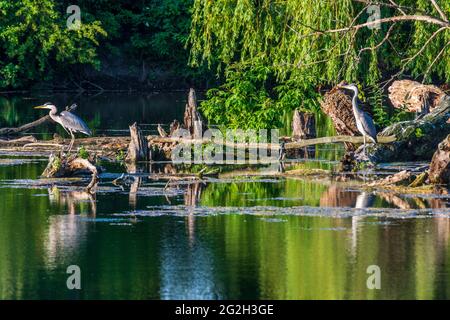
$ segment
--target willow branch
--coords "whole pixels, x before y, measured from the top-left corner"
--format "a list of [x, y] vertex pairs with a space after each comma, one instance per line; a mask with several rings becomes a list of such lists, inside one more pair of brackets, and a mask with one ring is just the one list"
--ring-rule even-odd
[[420, 15], [406, 15], [402, 16], [397, 16], [379, 19], [356, 25], [343, 28], [327, 30], [310, 34], [311, 35], [316, 35], [332, 33], [339, 33], [348, 31], [352, 29], [358, 30], [365, 27], [369, 27], [374, 26], [385, 23], [405, 21], [420, 21], [441, 26], [445, 28], [450, 28], [450, 23], [446, 21], [436, 18], [430, 16]]
[[435, 0], [430, 0], [434, 7], [438, 12], [441, 17], [442, 20], [446, 22], [448, 22], [448, 19], [442, 10], [436, 2]]

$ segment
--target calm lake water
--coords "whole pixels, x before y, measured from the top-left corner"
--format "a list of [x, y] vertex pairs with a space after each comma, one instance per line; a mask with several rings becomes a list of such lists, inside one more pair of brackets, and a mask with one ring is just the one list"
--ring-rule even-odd
[[[449, 198], [445, 195], [401, 195], [387, 191], [363, 192], [358, 186], [370, 173], [357, 179], [315, 178], [259, 177], [228, 174], [200, 182], [156, 180], [151, 172], [129, 177], [117, 184], [111, 183], [126, 170], [119, 165], [108, 165], [94, 196], [83, 191], [84, 180], [57, 181], [38, 178], [48, 162], [46, 158], [2, 155], [0, 159], [0, 299], [343, 299], [450, 299]], [[80, 105], [78, 111], [99, 134], [109, 134], [111, 129], [123, 134], [132, 121], [149, 125], [169, 122], [182, 116], [185, 93], [140, 96], [110, 95], [75, 99]], [[0, 97], [1, 117], [0, 126], [16, 126], [40, 116], [31, 106], [48, 101], [69, 105], [73, 98], [62, 95], [55, 97]], [[340, 150], [324, 148], [318, 152], [319, 160], [296, 164], [300, 167], [332, 167]], [[82, 290], [67, 290], [68, 265], [78, 265], [81, 269]], [[381, 271], [381, 290], [369, 290], [366, 285], [367, 267], [377, 264]], [[55, 126], [49, 125], [35, 131], [51, 136]], [[387, 171], [396, 169], [396, 164], [382, 167]]]

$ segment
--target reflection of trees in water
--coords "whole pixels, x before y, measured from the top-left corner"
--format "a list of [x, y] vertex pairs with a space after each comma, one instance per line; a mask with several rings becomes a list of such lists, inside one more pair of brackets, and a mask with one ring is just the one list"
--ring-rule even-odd
[[352, 207], [355, 205], [358, 194], [357, 192], [350, 192], [342, 188], [335, 185], [331, 185], [321, 196], [320, 201], [320, 207]]

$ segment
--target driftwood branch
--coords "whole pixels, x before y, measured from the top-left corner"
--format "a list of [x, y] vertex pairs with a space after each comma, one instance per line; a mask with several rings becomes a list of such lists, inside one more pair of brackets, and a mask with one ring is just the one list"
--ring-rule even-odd
[[[47, 122], [47, 121], [51, 121], [51, 119], [49, 115], [40, 118], [30, 123], [25, 124], [19, 127], [13, 128], [0, 128], [0, 135], [4, 135], [15, 134], [28, 131], [29, 130], [33, 128], [43, 124]], [[72, 104], [71, 106], [66, 107], [66, 111], [71, 111], [77, 108], [77, 104]]]
[[27, 144], [36, 142], [37, 140], [35, 137], [31, 136], [25, 136], [20, 138], [8, 140], [0, 139], [0, 145], [3, 146], [14, 146], [25, 145]]
[[39, 119], [30, 123], [26, 124], [16, 128], [0, 128], [0, 135], [16, 134], [19, 133], [24, 132], [42, 124], [45, 123], [51, 119], [49, 115], [45, 115], [47, 116], [42, 117]]

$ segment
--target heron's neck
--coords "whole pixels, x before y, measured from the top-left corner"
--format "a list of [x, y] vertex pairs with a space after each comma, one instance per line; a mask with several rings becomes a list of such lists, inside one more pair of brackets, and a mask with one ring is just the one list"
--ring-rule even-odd
[[56, 121], [56, 119], [60, 118], [59, 117], [57, 114], [57, 110], [56, 107], [53, 106], [50, 110], [49, 115], [52, 119]]
[[358, 92], [356, 91], [354, 91], [354, 95], [352, 99], [352, 106], [355, 111], [358, 111], [359, 110], [357, 106], [357, 100]]

